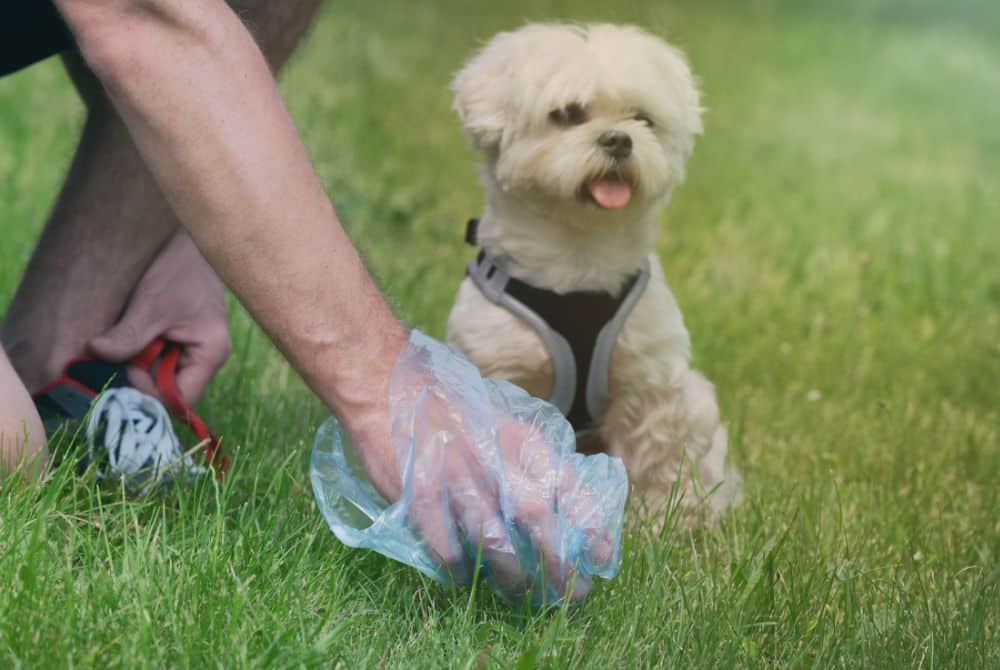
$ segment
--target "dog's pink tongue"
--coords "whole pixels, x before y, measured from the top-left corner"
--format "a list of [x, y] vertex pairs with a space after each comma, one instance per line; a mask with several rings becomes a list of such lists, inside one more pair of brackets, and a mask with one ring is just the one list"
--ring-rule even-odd
[[631, 186], [623, 180], [612, 178], [602, 178], [589, 182], [588, 187], [593, 198], [598, 205], [606, 209], [619, 209], [625, 207], [630, 201], [632, 194]]

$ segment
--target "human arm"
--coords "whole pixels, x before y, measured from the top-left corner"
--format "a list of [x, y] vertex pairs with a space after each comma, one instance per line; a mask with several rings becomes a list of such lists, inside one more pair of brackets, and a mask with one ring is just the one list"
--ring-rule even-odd
[[[406, 338], [340, 224], [310, 164], [264, 60], [246, 29], [222, 0], [200, 2], [60, 0], [56, 3], [76, 36], [85, 59], [104, 86], [165, 196], [203, 254], [312, 388], [343, 419], [349, 431], [373, 446], [387, 443], [387, 392], [390, 372]], [[392, 458], [372, 457], [373, 479], [391, 494], [399, 481]]]
[[[375, 485], [389, 500], [398, 498], [402, 484], [396, 455], [390, 445], [389, 384], [408, 335], [391, 313], [338, 220], [316, 176], [264, 62], [245, 29], [221, 0], [181, 3], [158, 0], [56, 0], [90, 65], [105, 87], [163, 193], [203, 254], [311, 387], [345, 424]], [[463, 527], [473, 545], [482, 539], [476, 521], [489, 522], [496, 506], [475, 471], [461, 471], [426, 482], [416, 499], [442, 498], [459, 501], [443, 510], [416, 510], [415, 523], [443, 560], [453, 556], [432, 516], [463, 516]], [[443, 402], [424, 411], [429, 442], [437, 433], [434, 424], [461, 426], [462, 402]], [[512, 418], [504, 440], [510, 462], [519, 462], [519, 453], [547, 448], [527, 439]], [[529, 511], [546, 519], [537, 527], [551, 526], [552, 501], [539, 501], [549, 506]], [[526, 478], [525, 489], [549, 474], [541, 471]], [[459, 452], [470, 448], [460, 436], [450, 442]], [[533, 540], [545, 550], [545, 536]]]

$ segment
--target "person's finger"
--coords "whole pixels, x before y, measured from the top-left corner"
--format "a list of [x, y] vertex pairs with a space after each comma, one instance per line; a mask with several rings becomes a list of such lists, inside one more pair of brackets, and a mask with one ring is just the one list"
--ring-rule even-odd
[[574, 602], [582, 599], [589, 591], [592, 582], [584, 575], [578, 574], [567, 553], [566, 539], [556, 512], [546, 501], [534, 498], [521, 501], [515, 512], [515, 522], [520, 530], [528, 536], [538, 553], [539, 563], [545, 583], [560, 595], [565, 594], [571, 583], [574, 587], [570, 597]]
[[141, 310], [129, 309], [118, 323], [102, 334], [91, 339], [87, 345], [89, 352], [96, 357], [106, 360], [119, 363], [129, 361], [142, 351], [148, 344], [161, 334], [161, 326], [157, 321], [144, 315]]
[[[571, 582], [574, 588], [570, 598], [577, 601], [585, 596], [591, 585], [589, 577], [579, 573], [573, 562], [583, 557], [570, 554], [571, 533], [578, 530], [584, 533], [584, 550], [591, 562], [602, 566], [613, 556], [613, 547], [605, 526], [605, 518], [598, 502], [580, 485], [577, 471], [550, 443], [551, 436], [533, 424], [516, 421], [501, 427], [501, 440], [507, 440], [505, 451], [518, 454], [516, 460], [508, 463], [510, 496], [515, 500], [515, 521], [520, 529], [528, 535], [538, 552], [547, 581], [559, 592], [564, 593]], [[518, 442], [519, 449], [511, 449]]]
[[[550, 510], [558, 510], [558, 516], [562, 517], [564, 526], [582, 530], [585, 537], [585, 550], [592, 563], [602, 565], [612, 558], [614, 551], [613, 541], [607, 527], [607, 519], [601, 506], [602, 501], [594, 497], [582, 483], [576, 470], [566, 458], [555, 451], [547, 436], [535, 426], [519, 422], [514, 422], [501, 428], [502, 439], [519, 440], [523, 444], [519, 461], [525, 481], [525, 490], [534, 490], [545, 496], [552, 504], [541, 508], [538, 513], [546, 513]], [[544, 484], [544, 489], [538, 488]]]
[[129, 381], [133, 387], [142, 392], [162, 400], [152, 377], [148, 371], [142, 368], [132, 365], [126, 367], [128, 375]]
[[440, 567], [447, 571], [456, 583], [463, 584], [468, 582], [472, 574], [460, 542], [449, 496], [449, 483], [460, 477], [458, 469], [461, 463], [447, 458], [455, 449], [453, 431], [447, 430], [447, 414], [430, 394], [425, 394], [417, 401], [412, 439], [414, 452], [408, 483], [413, 488], [408, 516]]
[[183, 347], [178, 364], [176, 379], [178, 390], [183, 401], [189, 406], [194, 406], [200, 399], [208, 385], [231, 354], [232, 348], [227, 322], [224, 317], [218, 321], [212, 320], [192, 326], [188, 325], [169, 329], [164, 335], [167, 339]]
[[415, 493], [408, 512], [408, 516], [417, 529], [420, 536], [441, 568], [449, 574], [456, 584], [466, 584], [471, 578], [471, 571], [458, 538], [458, 532], [447, 499], [447, 490], [442, 488], [429, 487]]
[[208, 385], [228, 358], [231, 352], [228, 336], [221, 340], [206, 340], [198, 344], [186, 346], [179, 362], [177, 377], [177, 386], [182, 398], [187, 405], [193, 406], [198, 402]]
[[[530, 539], [537, 553], [541, 574], [532, 577], [543, 577], [546, 584], [560, 594], [565, 593], [574, 570], [567, 552], [563, 528], [557, 512], [558, 484], [561, 461], [541, 432], [530, 425], [522, 423], [501, 427], [501, 440], [515, 440], [504, 445], [504, 450], [515, 457], [506, 459], [506, 495], [513, 508], [513, 520], [521, 532]], [[589, 589], [589, 582], [583, 579], [575, 581], [572, 599], [577, 600], [583, 597]]]
[[512, 600], [520, 599], [526, 594], [528, 585], [526, 576], [507, 528], [496, 509], [481, 500], [477, 505], [463, 504], [460, 513], [462, 517], [462, 529], [469, 547], [469, 552], [474, 556], [480, 556], [482, 561], [488, 568], [501, 590]]
[[184, 403], [190, 407], [196, 406], [208, 385], [214, 376], [218, 365], [212, 365], [201, 360], [198, 355], [191, 355], [186, 362], [179, 364], [176, 379], [178, 391]]
[[473, 556], [480, 555], [503, 592], [513, 600], [521, 599], [527, 591], [528, 581], [507, 528], [500, 514], [499, 493], [496, 486], [489, 484], [481, 466], [469, 451], [452, 451], [452, 458], [462, 458], [462, 477], [449, 477], [449, 486], [452, 514], [457, 518], [464, 537], [468, 553]]
[[560, 466], [557, 499], [557, 508], [568, 524], [583, 531], [585, 537], [584, 548], [592, 563], [596, 565], [604, 565], [614, 556], [614, 544], [608, 524], [608, 518], [602, 506], [603, 501], [593, 495], [587, 487], [581, 483], [576, 470], [569, 463], [564, 463]]

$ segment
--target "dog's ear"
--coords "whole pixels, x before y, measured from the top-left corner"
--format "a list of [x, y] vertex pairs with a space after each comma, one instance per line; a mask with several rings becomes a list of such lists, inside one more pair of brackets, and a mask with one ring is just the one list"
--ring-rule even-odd
[[698, 86], [684, 53], [677, 48], [651, 35], [650, 39], [655, 40], [657, 55], [653, 62], [679, 103], [680, 120], [690, 136], [701, 135], [703, 131], [702, 115], [703, 111]]
[[501, 33], [495, 37], [454, 76], [451, 86], [454, 95], [453, 108], [458, 115], [464, 129], [476, 148], [485, 153], [493, 153], [499, 146], [507, 120], [505, 106], [510, 64], [509, 44], [511, 33]]

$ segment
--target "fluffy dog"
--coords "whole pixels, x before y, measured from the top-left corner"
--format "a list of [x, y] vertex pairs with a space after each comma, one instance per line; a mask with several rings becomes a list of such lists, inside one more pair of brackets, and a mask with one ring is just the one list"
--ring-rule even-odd
[[[574, 387], [573, 411], [590, 408], [600, 448], [623, 459], [633, 485], [653, 511], [675, 494], [686, 510], [713, 517], [739, 497], [738, 475], [726, 467], [727, 437], [719, 416], [713, 386], [690, 366], [690, 342], [680, 311], [655, 254], [660, 210], [685, 175], [685, 163], [702, 128], [699, 93], [684, 57], [678, 50], [635, 26], [530, 24], [516, 31], [497, 35], [457, 74], [453, 82], [454, 107], [470, 140], [485, 159], [481, 170], [486, 206], [474, 238], [482, 250], [477, 261], [490, 266], [474, 277], [476, 262], [460, 287], [447, 327], [447, 341], [474, 361], [486, 376], [506, 379], [545, 399]], [[600, 342], [571, 347], [577, 366], [558, 384], [557, 348], [562, 347], [560, 365], [573, 367], [573, 358], [557, 340], [575, 337], [564, 327], [555, 338], [544, 328], [561, 318], [590, 318], [593, 301], [614, 301], [610, 313], [623, 318], [604, 347], [607, 351], [604, 380], [583, 380], [600, 366]], [[521, 286], [523, 296], [542, 295], [563, 317], [542, 316], [541, 322], [515, 307], [528, 297], [506, 302], [492, 287], [496, 276]]]

